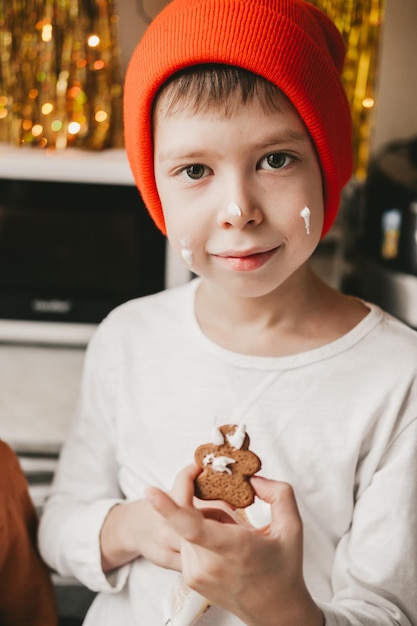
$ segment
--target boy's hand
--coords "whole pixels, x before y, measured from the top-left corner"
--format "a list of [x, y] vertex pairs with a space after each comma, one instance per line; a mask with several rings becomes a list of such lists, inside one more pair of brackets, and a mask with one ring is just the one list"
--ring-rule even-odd
[[174, 489], [186, 496], [181, 503], [157, 488], [149, 488], [145, 494], [155, 509], [181, 538], [181, 567], [186, 583], [210, 601], [235, 614], [249, 626], [254, 625], [321, 626], [323, 619], [320, 611], [311, 598], [305, 585], [302, 572], [302, 525], [292, 488], [287, 484], [256, 477], [250, 479], [257, 496], [271, 505], [272, 522], [265, 528], [257, 529], [245, 524], [223, 522], [233, 521], [233, 513], [223, 519], [214, 519], [205, 511], [195, 507], [193, 501], [193, 483], [196, 473], [193, 467], [183, 469], [176, 479]]
[[[150, 503], [148, 499], [142, 499], [123, 504], [117, 505], [110, 510], [106, 518], [101, 531], [100, 540], [103, 572], [108, 572], [129, 562], [141, 556], [162, 567], [179, 571], [181, 570], [181, 558], [180, 553], [181, 537], [167, 520]], [[185, 505], [192, 497], [193, 484], [186, 481], [176, 481], [170, 493], [170, 500], [180, 506]], [[200, 471], [195, 467], [195, 475]]]

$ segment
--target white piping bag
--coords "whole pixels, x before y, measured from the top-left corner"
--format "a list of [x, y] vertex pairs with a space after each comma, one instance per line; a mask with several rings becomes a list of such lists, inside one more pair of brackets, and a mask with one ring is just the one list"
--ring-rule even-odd
[[193, 626], [197, 621], [205, 612], [210, 606], [208, 600], [192, 589], [186, 584], [181, 575], [179, 575], [177, 581], [172, 587], [164, 602], [163, 608], [164, 614], [164, 626]]
[[[207, 599], [189, 587], [183, 579], [182, 575], [179, 575], [176, 582], [172, 587], [164, 602], [164, 626], [193, 626], [206, 611], [210, 605]], [[240, 510], [240, 515], [256, 528], [265, 527], [271, 523], [271, 508], [269, 504], [256, 498], [254, 504], [244, 509]]]

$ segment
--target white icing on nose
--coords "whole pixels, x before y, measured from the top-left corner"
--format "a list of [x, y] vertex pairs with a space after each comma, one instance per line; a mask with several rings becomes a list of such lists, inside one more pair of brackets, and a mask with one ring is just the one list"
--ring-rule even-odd
[[310, 209], [306, 206], [305, 206], [300, 213], [300, 215], [304, 220], [306, 232], [306, 234], [310, 234], [310, 225], [311, 213]]
[[233, 216], [240, 217], [242, 214], [242, 212], [238, 204], [236, 203], [231, 203], [228, 207], [228, 213]]

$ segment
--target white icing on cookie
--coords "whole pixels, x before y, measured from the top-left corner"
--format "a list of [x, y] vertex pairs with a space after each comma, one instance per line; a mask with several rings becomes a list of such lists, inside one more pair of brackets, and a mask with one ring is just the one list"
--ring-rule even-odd
[[212, 436], [211, 440], [214, 445], [219, 445], [219, 446], [224, 444], [224, 437], [219, 428], [218, 427], [214, 427], [212, 431]]
[[203, 462], [204, 465], [211, 465], [213, 471], [226, 473], [231, 474], [232, 473], [229, 467], [227, 466], [236, 462], [234, 459], [226, 456], [216, 456], [213, 452], [204, 457]]
[[246, 431], [246, 426], [243, 424], [239, 424], [236, 428], [235, 432], [227, 435], [227, 439], [229, 443], [233, 448], [237, 449], [241, 449], [245, 439]]

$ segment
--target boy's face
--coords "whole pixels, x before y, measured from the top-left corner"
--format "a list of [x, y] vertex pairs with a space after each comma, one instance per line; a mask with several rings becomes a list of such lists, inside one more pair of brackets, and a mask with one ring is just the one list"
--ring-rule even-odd
[[[265, 295], [275, 290], [304, 266], [320, 240], [323, 223], [323, 194], [320, 167], [310, 138], [297, 112], [286, 102], [281, 110], [265, 111], [256, 100], [247, 104], [237, 106], [229, 118], [218, 112], [202, 112], [197, 114], [185, 107], [167, 115], [162, 97], [156, 108], [154, 122], [154, 162], [156, 182], [164, 212], [168, 237], [174, 249], [187, 261], [194, 272], [237, 295], [253, 297]], [[311, 211], [309, 235], [300, 213], [306, 205]]]

